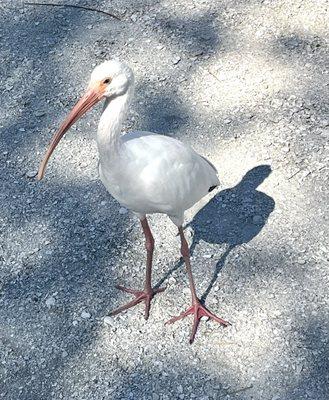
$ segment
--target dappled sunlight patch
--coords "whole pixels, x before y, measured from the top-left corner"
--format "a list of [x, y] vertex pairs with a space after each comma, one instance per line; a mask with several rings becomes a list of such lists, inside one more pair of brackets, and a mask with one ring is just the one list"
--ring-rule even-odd
[[[256, 29], [252, 23], [254, 21], [259, 21], [259, 29], [256, 33], [256, 37], [259, 37], [260, 30], [267, 28], [270, 32], [285, 31], [304, 33], [311, 33], [325, 37], [327, 34], [326, 28], [327, 4], [327, 0], [316, 0], [318, 1], [303, 2], [287, 1], [289, 2], [280, 1], [272, 2], [268, 2], [261, 6], [257, 3], [249, 7], [247, 19], [244, 14], [240, 21], [243, 29], [247, 30]], [[255, 36], [251, 34], [250, 39], [254, 38]], [[266, 12], [266, 18], [264, 18], [264, 12]]]
[[[202, 111], [208, 113], [211, 109], [212, 111], [228, 112], [240, 107], [247, 107], [251, 111], [263, 98], [281, 90], [287, 91], [293, 88], [293, 82], [296, 72], [296, 66], [291, 66], [275, 59], [270, 59], [265, 55], [243, 51], [232, 52], [222, 56], [219, 63], [210, 64], [207, 68], [203, 67], [199, 75], [199, 79], [191, 83], [197, 96], [206, 97], [208, 92], [212, 93], [211, 101], [205, 106], [201, 103]], [[202, 93], [200, 93], [199, 80], [203, 81]], [[237, 65], [237, 59], [241, 61]]]

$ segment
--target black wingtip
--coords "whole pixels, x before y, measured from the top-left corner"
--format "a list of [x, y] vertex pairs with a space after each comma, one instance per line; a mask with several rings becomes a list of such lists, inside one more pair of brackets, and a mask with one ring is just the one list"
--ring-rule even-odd
[[208, 189], [208, 193], [209, 192], [213, 191], [217, 186], [218, 188], [218, 185], [214, 185], [216, 186], [212, 186]]

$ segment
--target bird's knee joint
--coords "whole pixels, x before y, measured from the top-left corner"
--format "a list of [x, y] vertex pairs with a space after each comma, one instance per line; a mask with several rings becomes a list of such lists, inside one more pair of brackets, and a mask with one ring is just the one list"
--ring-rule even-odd
[[181, 253], [183, 257], [189, 257], [190, 255], [189, 247], [188, 246], [187, 242], [183, 242], [181, 248]]

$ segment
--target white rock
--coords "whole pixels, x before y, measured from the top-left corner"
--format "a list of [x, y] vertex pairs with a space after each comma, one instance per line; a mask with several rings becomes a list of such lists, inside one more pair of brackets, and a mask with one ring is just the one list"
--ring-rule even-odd
[[105, 325], [112, 326], [114, 321], [112, 317], [109, 316], [105, 316], [103, 320]]
[[123, 215], [128, 213], [128, 210], [126, 208], [122, 207], [119, 209], [119, 214]]
[[47, 113], [45, 111], [39, 110], [40, 111], [36, 111], [35, 114], [36, 117], [41, 117], [45, 115]]
[[56, 299], [54, 297], [51, 297], [47, 298], [46, 302], [46, 306], [50, 308], [51, 307], [55, 305], [56, 303]]
[[89, 312], [83, 311], [81, 313], [81, 318], [85, 319], [89, 319], [91, 316], [91, 314]]
[[213, 255], [211, 254], [206, 254], [202, 256], [204, 257], [203, 258], [209, 259], [213, 257]]
[[182, 59], [178, 56], [174, 56], [172, 60], [172, 61], [174, 65], [178, 64], [181, 60]]
[[25, 175], [27, 175], [25, 176], [29, 178], [33, 178], [37, 175], [37, 171], [34, 171], [30, 170], [32, 171], [27, 171]]
[[131, 17], [130, 17], [133, 22], [136, 22], [137, 20], [137, 15], [136, 14], [132, 14]]

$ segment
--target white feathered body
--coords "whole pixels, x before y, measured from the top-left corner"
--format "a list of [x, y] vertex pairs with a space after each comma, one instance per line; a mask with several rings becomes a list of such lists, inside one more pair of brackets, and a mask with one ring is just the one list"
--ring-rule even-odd
[[126, 207], [142, 216], [153, 213], [166, 213], [179, 227], [183, 222], [183, 213], [208, 193], [210, 188], [219, 184], [216, 170], [213, 165], [187, 145], [171, 137], [148, 132], [133, 132], [121, 135], [121, 129], [134, 89], [132, 71], [127, 67], [115, 61], [102, 65], [92, 73], [96, 76], [103, 73], [102, 69], [112, 67], [114, 76], [116, 70], [124, 72], [129, 83], [129, 87], [124, 94], [107, 99], [100, 121], [97, 136], [97, 141], [100, 157], [99, 171], [101, 180], [111, 195]]
[[122, 136], [119, 150], [117, 154], [113, 156], [113, 160], [105, 167], [100, 162], [100, 176], [103, 183], [112, 196], [129, 209], [141, 215], [153, 213], [164, 213], [175, 219], [181, 219], [185, 210], [192, 206], [209, 192], [210, 187], [217, 186], [219, 182], [216, 171], [212, 165], [188, 146], [177, 140], [163, 135], [145, 132], [132, 132]]

